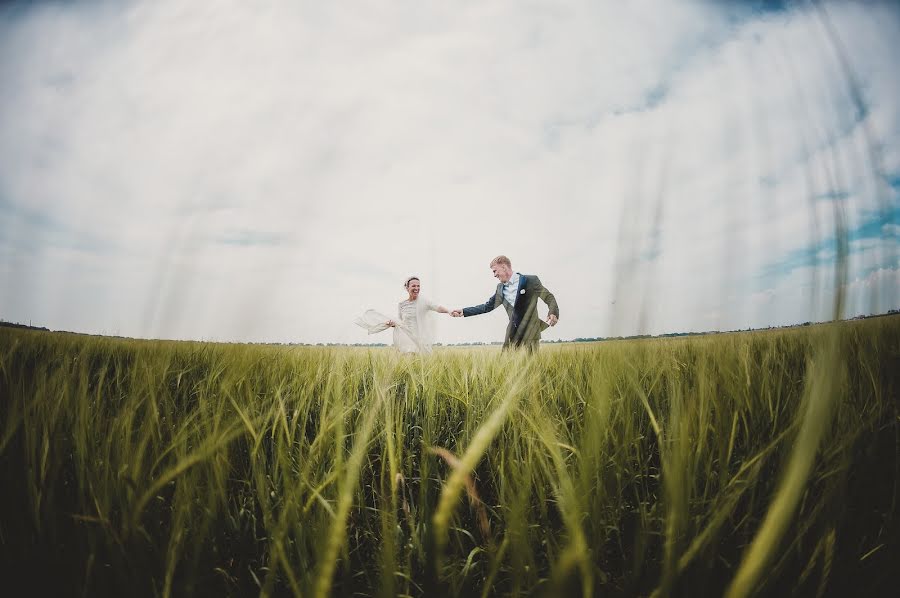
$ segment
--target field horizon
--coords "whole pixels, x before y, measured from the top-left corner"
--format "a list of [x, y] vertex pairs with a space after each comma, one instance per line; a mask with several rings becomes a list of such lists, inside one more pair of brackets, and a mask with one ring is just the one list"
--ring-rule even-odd
[[[814, 321], [756, 328], [695, 331], [673, 331], [656, 334], [636, 334], [624, 336], [592, 337], [575, 337], [570, 339], [542, 340], [541, 345], [548, 345], [574, 343], [671, 338], [784, 330], [814, 326], [895, 316], [900, 315], [900, 309], [891, 309], [883, 313], [861, 314], [836, 320]], [[0, 328], [7, 328], [102, 338], [141, 341], [188, 342], [228, 345], [270, 346], [293, 347], [335, 347], [392, 348], [389, 342], [354, 343], [322, 342], [309, 343], [305, 342], [237, 341], [221, 341], [211, 340], [132, 337], [123, 335], [53, 329], [43, 326], [7, 321], [0, 317]], [[451, 343], [434, 342], [435, 347], [461, 347], [502, 346], [503, 340], [496, 340], [488, 342], [474, 341]]]

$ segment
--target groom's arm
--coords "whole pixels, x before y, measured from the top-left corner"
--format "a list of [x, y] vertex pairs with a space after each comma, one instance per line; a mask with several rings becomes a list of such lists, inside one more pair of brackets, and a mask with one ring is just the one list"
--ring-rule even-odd
[[535, 289], [541, 300], [543, 300], [548, 307], [549, 315], [553, 315], [557, 320], [559, 317], [559, 308], [554, 295], [549, 290], [544, 287], [539, 278], [535, 275], [534, 280]]
[[462, 315], [466, 317], [483, 314], [491, 311], [497, 306], [496, 295], [496, 291], [484, 304], [463, 308]]

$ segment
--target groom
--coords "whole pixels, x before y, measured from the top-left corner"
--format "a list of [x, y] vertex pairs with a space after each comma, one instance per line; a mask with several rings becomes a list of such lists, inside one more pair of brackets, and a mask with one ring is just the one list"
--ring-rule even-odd
[[[504, 350], [512, 347], [525, 348], [530, 352], [536, 351], [542, 330], [557, 323], [559, 315], [558, 305], [553, 294], [542, 285], [537, 275], [524, 275], [513, 271], [508, 257], [501, 255], [491, 260], [490, 267], [495, 277], [500, 281], [494, 294], [482, 305], [453, 310], [450, 314], [454, 317], [478, 315], [489, 312], [501, 305], [506, 309], [509, 319], [503, 346]], [[546, 322], [539, 320], [536, 307], [538, 297], [549, 307], [549, 314]]]

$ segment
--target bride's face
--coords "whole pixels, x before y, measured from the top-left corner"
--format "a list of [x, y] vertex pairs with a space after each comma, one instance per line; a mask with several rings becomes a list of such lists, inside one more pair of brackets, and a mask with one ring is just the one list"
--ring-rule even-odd
[[407, 287], [408, 289], [410, 300], [414, 300], [418, 297], [420, 290], [420, 282], [414, 279], [410, 281]]

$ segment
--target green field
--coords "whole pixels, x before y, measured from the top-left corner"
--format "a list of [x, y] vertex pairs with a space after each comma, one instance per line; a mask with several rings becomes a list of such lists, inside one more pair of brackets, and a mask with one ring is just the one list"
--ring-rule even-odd
[[900, 316], [802, 328], [675, 339], [543, 346], [535, 358], [489, 349], [443, 349], [424, 359], [402, 357], [388, 349], [277, 347], [111, 339], [0, 328], [0, 570], [4, 595], [152, 596], [223, 595], [603, 596], [894, 595], [900, 585]]

